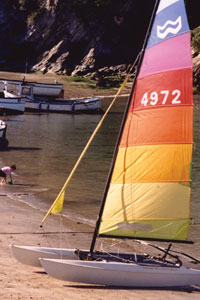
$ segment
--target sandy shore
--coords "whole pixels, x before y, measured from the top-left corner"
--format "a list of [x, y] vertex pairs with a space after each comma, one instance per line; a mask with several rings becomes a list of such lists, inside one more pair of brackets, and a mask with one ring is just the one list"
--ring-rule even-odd
[[18, 244], [50, 246], [59, 247], [57, 246], [72, 247], [85, 247], [86, 249], [91, 236], [89, 234], [69, 233], [76, 231], [92, 231], [92, 228], [68, 221], [63, 222], [61, 230], [64, 232], [62, 242], [61, 241], [60, 235], [57, 231], [60, 226], [59, 218], [55, 216], [51, 216], [43, 229], [39, 228], [43, 213], [15, 200], [8, 198], [2, 189], [0, 192], [1, 209], [0, 228], [0, 266], [0, 299], [5, 300], [17, 299], [26, 300], [31, 299], [38, 300], [89, 299], [127, 299], [196, 299], [200, 299], [200, 288], [195, 287], [180, 289], [128, 289], [105, 287], [73, 283], [61, 281], [52, 278], [43, 272], [43, 269], [30, 267], [22, 264], [15, 260], [11, 253], [9, 245], [13, 243]]

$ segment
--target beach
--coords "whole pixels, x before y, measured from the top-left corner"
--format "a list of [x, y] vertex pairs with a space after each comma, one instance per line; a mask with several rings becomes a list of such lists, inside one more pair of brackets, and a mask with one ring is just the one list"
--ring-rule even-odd
[[[23, 240], [25, 245], [44, 246], [58, 246], [60, 243], [60, 234], [54, 230], [59, 226], [59, 218], [55, 216], [51, 216], [43, 229], [39, 227], [43, 214], [39, 211], [32, 208], [22, 203], [17, 202], [1, 194], [1, 211], [0, 226], [1, 230], [0, 237], [0, 263], [1, 267], [0, 276], [0, 299], [5, 300], [26, 300], [30, 299], [37, 300], [86, 299], [109, 299], [113, 300], [117, 298], [126, 300], [133, 299], [200, 299], [200, 287], [163, 289], [165, 288], [155, 289], [136, 289], [98, 286], [94, 285], [79, 284], [61, 281], [54, 279], [44, 273], [43, 269], [33, 267], [21, 264], [12, 255], [9, 244], [22, 244]], [[67, 234], [67, 236], [70, 241], [71, 246], [74, 245], [87, 248], [90, 237], [87, 233], [85, 235], [73, 233]], [[84, 225], [66, 221], [63, 228], [65, 232], [86, 231], [91, 231], [92, 228]]]
[[[116, 129], [118, 125], [114, 128], [112, 120], [102, 129], [101, 134], [86, 160], [78, 171], [68, 193], [70, 200], [65, 203], [64, 218], [54, 215], [49, 217], [42, 228], [40, 228], [41, 221], [51, 202], [55, 197], [67, 177], [86, 141], [98, 122], [97, 117], [90, 118], [90, 126], [83, 115], [77, 119], [69, 117], [65, 118], [66, 124], [63, 131], [63, 138], [67, 141], [63, 145], [60, 139], [56, 139], [57, 150], [52, 148], [46, 143], [45, 136], [49, 137], [52, 145], [56, 144], [47, 125], [53, 123], [53, 117], [30, 115], [26, 118], [19, 117], [5, 118], [9, 124], [8, 129], [9, 144], [10, 150], [1, 152], [0, 163], [16, 163], [18, 176], [14, 177], [14, 185], [0, 186], [1, 215], [0, 222], [0, 300], [26, 300], [30, 299], [37, 300], [89, 299], [122, 299], [126, 300], [133, 299], [200, 299], [200, 287], [170, 288], [160, 288], [155, 289], [108, 287], [73, 283], [57, 280], [47, 275], [42, 268], [36, 268], [22, 264], [13, 257], [10, 247], [11, 244], [50, 247], [57, 247], [89, 249], [101, 196], [111, 157], [111, 149], [114, 145], [114, 138], [111, 144], [111, 136], [116, 135]], [[199, 201], [199, 185], [200, 181], [199, 170], [200, 163], [199, 148], [200, 109], [199, 96], [195, 100], [194, 120], [195, 124], [194, 141], [193, 184], [191, 215], [192, 219], [192, 229], [190, 233], [190, 238], [195, 241], [194, 246], [188, 245], [178, 246], [181, 250], [185, 249], [192, 255], [200, 259], [200, 251], [199, 232], [200, 228], [199, 219], [200, 206]], [[57, 167], [58, 173], [49, 173], [48, 164]], [[40, 133], [34, 131], [34, 124], [39, 124], [42, 129]], [[74, 137], [74, 130], [78, 130], [82, 139]], [[123, 243], [119, 245], [120, 249], [126, 249], [131, 242], [127, 246]], [[58, 156], [63, 158], [60, 163], [63, 167], [58, 167]], [[107, 135], [107, 128], [111, 128], [111, 135]], [[62, 121], [61, 115], [57, 120], [57, 124]], [[117, 115], [116, 110], [110, 118]], [[94, 166], [94, 162], [98, 160], [99, 164]], [[99, 155], [97, 158], [97, 149], [99, 149]], [[96, 183], [102, 177], [102, 182]], [[75, 93], [75, 86], [71, 95]], [[63, 129], [63, 122], [61, 127], [57, 130]], [[106, 156], [102, 153], [106, 149]], [[94, 197], [96, 202], [91, 202]], [[61, 151], [59, 156], [57, 149]], [[64, 158], [64, 153], [68, 154]], [[59, 136], [56, 132], [55, 137]], [[81, 199], [82, 195], [85, 202]], [[80, 211], [84, 214], [79, 215]]]

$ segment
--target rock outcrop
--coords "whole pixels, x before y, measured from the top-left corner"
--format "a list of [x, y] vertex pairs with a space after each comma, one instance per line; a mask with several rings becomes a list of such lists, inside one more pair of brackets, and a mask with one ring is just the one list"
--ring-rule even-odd
[[[95, 76], [100, 73], [105, 72], [115, 73], [125, 69], [128, 65], [132, 64], [141, 48], [155, 1], [156, 0], [138, 0], [134, 1], [130, 0], [82, 0], [5, 0], [0, 3], [0, 70], [21, 71], [27, 69], [30, 71], [51, 72], [59, 74], [75, 75], [82, 75], [91, 74]], [[189, 12], [189, 20], [191, 29], [199, 25], [198, 6], [198, 0], [186, 1], [186, 7]]]

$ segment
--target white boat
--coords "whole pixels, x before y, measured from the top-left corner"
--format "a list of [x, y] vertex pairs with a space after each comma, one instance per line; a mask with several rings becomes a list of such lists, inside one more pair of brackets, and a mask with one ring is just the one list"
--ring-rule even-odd
[[50, 99], [46, 97], [38, 97], [34, 96], [33, 88], [34, 90], [34, 85], [27, 84], [23, 84], [19, 86], [19, 90], [17, 94], [15, 94], [9, 90], [9, 84], [4, 80], [4, 94], [5, 98], [10, 97], [8, 98], [20, 97], [26, 101], [25, 110], [27, 111], [44, 112], [67, 113], [78, 113], [85, 112], [83, 113], [96, 112], [101, 112], [101, 101], [98, 97], [84, 98], [66, 100], [57, 98], [53, 99]]
[[[91, 245], [89, 251], [68, 249], [69, 257], [55, 258], [43, 257], [42, 253], [44, 248], [40, 248], [36, 260], [40, 259], [42, 266], [49, 275], [55, 278], [66, 281], [113, 286], [134, 287], [172, 287], [177, 286], [200, 285], [200, 270], [183, 265], [182, 255], [199, 265], [199, 260], [179, 251], [173, 250], [172, 243], [192, 243], [187, 240], [190, 220], [190, 206], [191, 180], [190, 173], [192, 161], [193, 129], [193, 101], [192, 78], [192, 63], [190, 41], [190, 33], [185, 9], [184, 0], [161, 0], [156, 2], [150, 24], [138, 64], [136, 75], [123, 120], [115, 150]], [[147, 240], [171, 243], [165, 248], [153, 244], [149, 244], [164, 255], [151, 254], [123, 253], [106, 253], [95, 250], [97, 238], [130, 239], [137, 242]], [[59, 213], [64, 199], [65, 190], [70, 179], [71, 173], [60, 193], [43, 220], [51, 213]], [[19, 246], [13, 246], [16, 250], [19, 254]], [[27, 253], [35, 250], [32, 246]], [[75, 253], [75, 259], [71, 258]]]
[[164, 287], [185, 286], [197, 284], [199, 285], [199, 280], [200, 272], [197, 270], [188, 269], [184, 267], [171, 267], [164, 265], [141, 265], [138, 263], [132, 263], [97, 261], [66, 260], [58, 259], [48, 259], [44, 258], [41, 259], [42, 265], [46, 272], [51, 276], [61, 280], [91, 284], [96, 284], [109, 286], [142, 287]]
[[0, 114], [3, 115], [19, 114], [23, 114], [25, 110], [25, 100], [24, 100], [19, 97], [6, 98], [2, 97], [1, 99], [0, 97]]
[[0, 149], [3, 149], [7, 147], [8, 145], [8, 140], [6, 138], [7, 125], [6, 124], [3, 120], [0, 120]]
[[5, 138], [6, 134], [7, 125], [6, 124], [3, 120], [0, 120], [0, 139], [1, 139]]
[[25, 109], [27, 111], [33, 111], [63, 113], [83, 113], [96, 112], [100, 112], [101, 110], [101, 103], [99, 98], [95, 97], [93, 98], [86, 98], [70, 100], [65, 100], [57, 99], [52, 101], [48, 101], [42, 100], [44, 101], [34, 100], [26, 100], [26, 104]]
[[19, 93], [20, 87], [23, 84], [29, 84], [33, 86], [33, 94], [36, 95], [42, 96], [57, 97], [61, 97], [61, 96], [63, 93], [64, 89], [63, 84], [55, 83], [45, 83], [31, 82], [16, 80], [1, 79], [0, 82], [0, 90], [3, 91], [4, 89], [4, 81], [7, 81], [8, 85], [8, 91], [15, 94]]

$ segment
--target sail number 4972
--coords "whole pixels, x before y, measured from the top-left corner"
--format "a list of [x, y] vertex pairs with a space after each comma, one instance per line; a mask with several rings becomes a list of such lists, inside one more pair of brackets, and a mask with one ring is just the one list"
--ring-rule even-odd
[[181, 93], [180, 90], [177, 89], [172, 91], [166, 90], [162, 90], [158, 93], [154, 91], [150, 93], [146, 92], [143, 96], [141, 100], [141, 104], [144, 106], [151, 105], [155, 105], [160, 104], [158, 105], [173, 104], [180, 104], [181, 102], [180, 97]]

